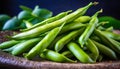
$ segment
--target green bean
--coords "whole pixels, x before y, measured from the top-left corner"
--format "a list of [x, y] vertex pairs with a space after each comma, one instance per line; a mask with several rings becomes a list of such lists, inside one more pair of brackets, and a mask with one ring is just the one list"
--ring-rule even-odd
[[67, 23], [71, 22], [72, 21], [78, 17], [81, 16], [86, 13], [87, 9], [93, 5], [97, 3], [89, 3], [87, 6], [80, 8], [72, 13], [62, 18], [51, 23], [40, 26], [25, 32], [20, 33], [11, 37], [11, 38], [16, 39], [23, 39], [36, 37], [42, 33], [46, 32], [56, 27], [61, 25], [66, 22]]
[[94, 30], [98, 22], [98, 17], [97, 19], [98, 14], [102, 12], [102, 8], [101, 10], [97, 12], [92, 16], [88, 26], [86, 28], [82, 35], [80, 36], [78, 42], [79, 40], [79, 44], [81, 45], [82, 48], [83, 46], [90, 36]]
[[113, 32], [114, 29], [113, 26], [111, 26], [107, 28], [106, 27], [105, 31]]
[[100, 43], [93, 40], [92, 40], [95, 45], [96, 45], [100, 52], [104, 54], [112, 59], [117, 59], [116, 53], [111, 49], [108, 47]]
[[88, 56], [89, 55], [85, 53], [80, 47], [80, 46], [73, 42], [70, 42], [67, 46], [68, 48], [78, 60], [84, 63], [94, 63], [94, 61]]
[[105, 31], [101, 31], [104, 35], [113, 39], [118, 40], [120, 41], [120, 34], [117, 34], [113, 32]]
[[23, 21], [25, 24], [27, 28], [29, 28], [33, 26], [34, 25], [30, 22], [26, 20], [23, 20]]
[[81, 29], [77, 30], [71, 32], [62, 38], [58, 41], [57, 42], [55, 45], [55, 51], [59, 52], [65, 45], [73, 39], [76, 39], [74, 38], [78, 36], [83, 32], [84, 28]]
[[104, 30], [107, 29], [102, 26], [98, 26], [97, 29], [102, 30]]
[[89, 16], [81, 16], [76, 19], [75, 20], [76, 22], [87, 23], [89, 20], [90, 22], [91, 17]]
[[107, 28], [105, 28], [101, 26], [100, 25], [97, 29], [104, 31], [113, 32], [113, 27], [112, 26]]
[[95, 29], [94, 33], [99, 37], [100, 37], [102, 41], [104, 41], [106, 45], [107, 45], [112, 49], [118, 53], [120, 54], [120, 45], [119, 45], [114, 42], [116, 41], [111, 38], [106, 36], [99, 30]]
[[101, 27], [105, 24], [110, 23], [107, 21], [101, 21], [103, 22], [99, 22], [97, 25], [97, 27], [100, 27], [101, 25]]
[[57, 41], [61, 39], [62, 37], [66, 35], [67, 34], [63, 34], [59, 35], [55, 38], [53, 42], [51, 42], [51, 43], [48, 47], [48, 49], [52, 49], [53, 50], [55, 45]]
[[98, 42], [102, 42], [100, 38], [98, 37], [99, 36], [93, 35], [89, 38]]
[[67, 51], [69, 50], [62, 52], [61, 54], [65, 56], [70, 58], [73, 57], [74, 57], [74, 56], [71, 51]]
[[33, 26], [26, 29], [20, 30], [22, 31], [26, 31], [34, 28], [45, 24], [50, 23], [52, 22], [60, 19], [67, 15], [70, 11], [71, 12], [71, 10], [66, 12], [62, 12], [57, 15], [53, 17], [51, 17], [47, 19], [46, 19], [43, 21], [34, 25]]
[[26, 40], [23, 40], [15, 44], [10, 47], [4, 49], [1, 51], [10, 52], [11, 54], [11, 51], [23, 42]]
[[63, 55], [51, 50], [45, 49], [47, 50], [42, 51], [44, 52], [40, 54], [40, 57], [50, 60], [57, 62], [77, 62], [70, 59]]
[[86, 27], [87, 25], [88, 24], [83, 24], [80, 22], [71, 22], [71, 23], [64, 26], [61, 30], [60, 34], [70, 31], [82, 28], [82, 27]]
[[36, 45], [36, 43], [40, 41], [42, 38], [43, 37], [39, 38], [41, 37], [38, 38], [30, 39], [26, 41], [19, 44], [17, 45], [19, 46], [17, 46], [13, 49], [11, 53], [13, 54], [11, 55], [19, 55], [23, 53], [28, 51], [29, 50], [35, 45]]
[[10, 41], [6, 41], [0, 44], [0, 49], [5, 49], [10, 47], [20, 42], [21, 41], [12, 40], [8, 40]]
[[17, 48], [18, 44], [14, 45], [12, 47], [1, 50], [3, 51], [11, 53], [12, 50], [15, 49], [16, 46]]
[[98, 47], [97, 49], [96, 45], [90, 40], [92, 39], [88, 39], [85, 45], [86, 45], [87, 48], [91, 51], [90, 56], [96, 63], [96, 61], [99, 55]]
[[56, 37], [59, 33], [62, 27], [63, 26], [55, 28], [48, 33], [41, 41], [37, 43], [37, 45], [32, 48], [28, 53], [28, 54], [25, 55], [25, 58], [30, 59], [31, 59], [38, 54], [41, 54], [45, 48], [46, 49], [49, 45], [50, 43], [51, 45], [51, 43]]

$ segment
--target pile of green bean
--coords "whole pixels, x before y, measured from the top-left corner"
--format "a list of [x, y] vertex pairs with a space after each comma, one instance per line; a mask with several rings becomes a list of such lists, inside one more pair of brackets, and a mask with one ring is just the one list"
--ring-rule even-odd
[[16, 34], [12, 36], [10, 36], [10, 40], [2, 43], [0, 45], [0, 49], [3, 51], [11, 53], [13, 55], [17, 56], [22, 55], [27, 59], [32, 59], [38, 56], [43, 59], [45, 59], [56, 62], [76, 62], [89, 63], [93, 63], [101, 61], [106, 59], [115, 60], [119, 59], [120, 51], [120, 35], [116, 33], [114, 33], [112, 28], [104, 28], [102, 25], [108, 22], [105, 21], [101, 22], [99, 22], [98, 16], [102, 11], [102, 9], [96, 12], [93, 16], [89, 16], [85, 15], [86, 11], [92, 6], [98, 3], [96, 2], [92, 3], [91, 1], [89, 4], [85, 6], [80, 8], [73, 12], [71, 11], [61, 12], [61, 13], [57, 15], [47, 19], [41, 22], [22, 30], [21, 29], [21, 33]]

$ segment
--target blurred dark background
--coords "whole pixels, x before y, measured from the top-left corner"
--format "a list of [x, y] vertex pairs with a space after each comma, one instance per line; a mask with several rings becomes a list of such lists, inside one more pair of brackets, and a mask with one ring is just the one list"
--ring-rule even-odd
[[9, 14], [7, 15], [14, 16], [16, 15], [22, 10], [18, 7], [21, 5], [23, 5], [29, 7], [33, 9], [37, 4], [38, 6], [39, 4], [40, 8], [45, 8], [53, 12], [54, 16], [55, 15], [63, 11], [71, 10], [75, 10], [79, 8], [80, 7], [82, 7], [86, 5], [90, 2], [92, 2], [96, 1], [100, 3], [96, 6], [92, 7], [88, 10], [87, 15], [91, 15], [93, 14], [100, 9], [103, 8], [104, 11], [103, 12], [101, 15], [101, 16], [103, 15], [115, 17], [115, 18], [120, 19], [120, 8], [119, 10], [120, 6], [120, 0], [0, 0], [0, 14]]

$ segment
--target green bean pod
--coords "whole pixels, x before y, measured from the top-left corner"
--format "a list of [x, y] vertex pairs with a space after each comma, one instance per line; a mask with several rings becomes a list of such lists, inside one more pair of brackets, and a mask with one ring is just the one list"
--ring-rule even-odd
[[102, 33], [106, 36], [116, 40], [120, 41], [120, 34], [117, 34], [113, 32], [106, 31], [102, 31]]
[[23, 42], [27, 40], [23, 40], [15, 44], [10, 47], [6, 48], [1, 51], [3, 51], [11, 53], [12, 50], [18, 46]]
[[81, 29], [77, 30], [71, 32], [62, 38], [58, 41], [56, 42], [55, 47], [55, 51], [58, 52], [68, 43], [73, 39], [76, 39], [74, 38], [78, 36], [83, 32], [84, 28]]
[[44, 50], [45, 49], [50, 45], [48, 44], [52, 44], [51, 43], [56, 37], [59, 33], [61, 29], [61, 27], [56, 27], [58, 28], [55, 28], [48, 33], [39, 43], [38, 41], [38, 44], [33, 47], [28, 53], [28, 54], [25, 55], [25, 58], [30, 59], [31, 59], [37, 55], [37, 54], [41, 54]]
[[76, 19], [74, 20], [77, 22], [86, 23], [90, 21], [91, 19], [91, 17], [89, 16], [81, 16]]
[[23, 53], [28, 51], [29, 50], [33, 47], [35, 47], [33, 46], [37, 44], [36, 43], [40, 41], [42, 38], [33, 38], [35, 39], [30, 39], [23, 42], [19, 44], [17, 45], [19, 46], [17, 46], [13, 49], [11, 53], [13, 54], [11, 55], [19, 55]]
[[85, 27], [89, 24], [83, 24], [80, 22], [72, 22], [64, 26], [61, 30], [60, 34], [70, 31], [82, 28], [83, 27]]
[[0, 49], [5, 49], [10, 47], [20, 42], [21, 41], [12, 40], [8, 40], [10, 41], [6, 41], [0, 44]]
[[98, 36], [94, 35], [89, 38], [98, 42], [102, 42], [100, 38]]
[[45, 49], [47, 50], [42, 51], [44, 52], [40, 54], [40, 57], [50, 60], [54, 61], [55, 62], [77, 62], [75, 61], [74, 61], [61, 54], [51, 50]]
[[23, 31], [27, 31], [34, 28], [45, 24], [50, 23], [52, 22], [60, 19], [67, 15], [70, 11], [71, 12], [71, 10], [66, 12], [62, 12], [57, 15], [53, 17], [51, 17], [47, 19], [46, 19], [43, 21], [32, 26], [26, 29], [20, 30]]
[[83, 46], [90, 36], [94, 30], [98, 22], [98, 17], [97, 17], [100, 12], [101, 14], [102, 10], [101, 8], [101, 10], [97, 12], [92, 16], [88, 26], [86, 28], [82, 35], [80, 36], [78, 42], [79, 40], [79, 44], [81, 45], [82, 48]]
[[58, 36], [53, 40], [55, 41], [52, 41], [50, 45], [49, 44], [48, 49], [54, 50], [54, 47], [57, 41], [61, 39], [62, 37], [66, 35], [67, 34], [62, 34]]
[[73, 57], [74, 57], [74, 56], [71, 51], [68, 50], [61, 53], [61, 54], [65, 56], [70, 58]]
[[80, 8], [72, 13], [67, 15], [67, 16], [64, 17], [51, 23], [40, 26], [35, 28], [28, 31], [23, 32], [13, 36], [10, 38], [17, 39], [23, 39], [36, 37], [40, 35], [40, 34], [48, 31], [52, 29], [61, 25], [66, 22], [67, 23], [68, 23], [74, 20], [80, 16], [83, 16], [81, 15], [85, 14], [89, 7], [90, 7], [95, 4], [97, 3], [94, 3], [90, 2], [87, 6]]
[[97, 59], [99, 55], [99, 51], [95, 44], [90, 40], [92, 39], [88, 39], [85, 45], [87, 45], [85, 46], [89, 49], [91, 53], [90, 52], [90, 57], [96, 62]]
[[73, 42], [70, 42], [67, 46], [68, 48], [78, 60], [84, 63], [94, 63], [94, 62], [89, 56], [89, 55], [84, 52], [80, 47], [80, 46]]
[[11, 50], [12, 52], [14, 48], [15, 49], [17, 47], [19, 43], [17, 44], [12, 46], [12, 47], [4, 49], [2, 51], [11, 53]]
[[108, 47], [100, 43], [93, 40], [92, 40], [95, 45], [96, 45], [100, 52], [104, 54], [112, 59], [117, 59], [116, 53], [111, 49]]
[[111, 38], [106, 36], [99, 30], [95, 29], [94, 33], [99, 37], [102, 38], [100, 39], [106, 43], [106, 45], [107, 45], [112, 49], [118, 53], [120, 54], [120, 45], [119, 45], [114, 42], [116, 41]]
[[34, 25], [30, 22], [26, 20], [23, 20], [24, 24], [25, 22], [26, 28], [29, 28], [33, 26]]

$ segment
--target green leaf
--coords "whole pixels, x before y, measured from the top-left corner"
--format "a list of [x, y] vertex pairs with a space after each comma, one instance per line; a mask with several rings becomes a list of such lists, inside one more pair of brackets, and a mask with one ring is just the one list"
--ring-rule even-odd
[[32, 9], [28, 7], [22, 5], [18, 6], [23, 10], [25, 11], [32, 12]]
[[25, 11], [21, 11], [18, 15], [18, 19], [20, 20], [24, 19], [28, 19], [34, 16], [31, 15], [31, 12], [27, 11], [23, 10]]
[[5, 14], [0, 14], [0, 30], [1, 30], [5, 22], [11, 18], [11, 17]]
[[20, 24], [20, 22], [16, 16], [12, 18], [5, 23], [2, 29], [3, 30], [16, 30], [16, 29]]
[[100, 18], [99, 16], [99, 20], [100, 22], [104, 21], [108, 21], [109, 23], [103, 25], [103, 27], [107, 28], [113, 26], [114, 29], [120, 29], [120, 20], [117, 19], [113, 17], [109, 16], [101, 16]]
[[41, 14], [39, 16], [44, 18], [48, 18], [52, 16], [53, 13], [46, 9], [41, 9]]
[[37, 17], [29, 21], [33, 24], [35, 24], [40, 22], [46, 19], [41, 17]]

